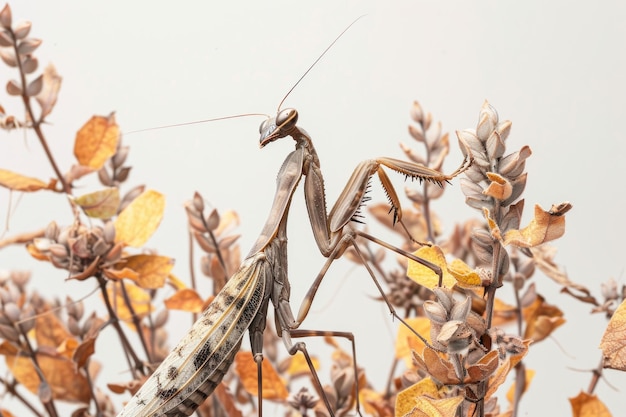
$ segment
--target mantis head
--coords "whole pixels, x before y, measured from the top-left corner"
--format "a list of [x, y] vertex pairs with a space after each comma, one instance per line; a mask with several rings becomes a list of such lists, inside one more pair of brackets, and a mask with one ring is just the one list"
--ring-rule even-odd
[[260, 134], [260, 147], [262, 148], [269, 143], [292, 134], [293, 130], [296, 126], [298, 118], [298, 111], [292, 108], [286, 108], [286, 109], [279, 111], [275, 117], [267, 119], [261, 123], [259, 130]]

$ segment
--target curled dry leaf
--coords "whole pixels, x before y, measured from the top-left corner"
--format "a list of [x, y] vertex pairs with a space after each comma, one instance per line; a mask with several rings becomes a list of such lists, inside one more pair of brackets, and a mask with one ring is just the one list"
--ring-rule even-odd
[[117, 212], [118, 207], [120, 203], [120, 197], [118, 188], [106, 188], [106, 189], [82, 195], [74, 200], [83, 210], [87, 216], [94, 218], [107, 219], [113, 217]]
[[[240, 351], [236, 354], [235, 361], [235, 369], [240, 378], [245, 390], [250, 394], [256, 396], [258, 393], [257, 370], [257, 366], [250, 351]], [[268, 359], [262, 362], [262, 373], [263, 377], [262, 382], [263, 399], [282, 401], [286, 400], [289, 394], [284, 383]]]
[[563, 317], [563, 313], [558, 307], [548, 304], [542, 296], [538, 295], [532, 304], [522, 310], [527, 324], [524, 336], [524, 339], [531, 339], [536, 343], [546, 338], [558, 327], [565, 323], [565, 319]]
[[527, 248], [536, 246], [549, 241], [554, 240], [562, 236], [565, 231], [565, 219], [563, 211], [544, 211], [539, 205], [535, 205], [534, 219], [526, 227], [520, 230], [508, 230], [504, 237], [504, 245], [512, 244], [519, 247], [523, 247]]
[[74, 153], [78, 162], [82, 165], [90, 167], [96, 170], [100, 169], [109, 158], [115, 154], [119, 138], [119, 128], [115, 121], [114, 114], [107, 117], [101, 116], [94, 116], [86, 123], [81, 128], [76, 135], [74, 147]]
[[115, 220], [116, 242], [123, 242], [127, 245], [135, 247], [139, 247], [143, 245], [154, 232], [157, 228], [163, 216], [165, 204], [165, 197], [161, 194], [153, 190], [147, 190], [129, 204], [119, 215]]
[[619, 306], [613, 314], [601, 339], [600, 347], [603, 353], [604, 367], [619, 370], [626, 371], [626, 299]]
[[[455, 284], [456, 280], [453, 275], [449, 272], [444, 254], [438, 246], [424, 246], [412, 254], [418, 257], [428, 261], [440, 267], [442, 271], [443, 277], [442, 286], [446, 288], [450, 288]], [[417, 283], [430, 289], [439, 286], [439, 276], [431, 269], [414, 261], [409, 260], [407, 271], [407, 276]]]
[[[525, 372], [525, 385], [521, 393], [525, 393], [528, 389], [528, 388], [534, 377], [536, 372], [535, 371], [530, 369], [526, 369]], [[515, 380], [507, 392], [506, 396], [508, 401], [513, 405], [516, 386]]]
[[195, 313], [203, 312], [204, 302], [195, 290], [189, 288], [185, 288], [178, 291], [170, 297], [164, 300], [164, 303], [167, 308], [171, 310], [178, 310]]
[[466, 288], [471, 288], [483, 285], [482, 284], [482, 281], [478, 273], [469, 267], [466, 263], [459, 259], [455, 259], [449, 264], [448, 268], [449, 272], [453, 275], [457, 282], [460, 286]]
[[0, 186], [16, 191], [29, 192], [38, 191], [44, 189], [55, 190], [56, 180], [51, 180], [48, 184], [38, 179], [29, 177], [4, 169], [0, 169]]

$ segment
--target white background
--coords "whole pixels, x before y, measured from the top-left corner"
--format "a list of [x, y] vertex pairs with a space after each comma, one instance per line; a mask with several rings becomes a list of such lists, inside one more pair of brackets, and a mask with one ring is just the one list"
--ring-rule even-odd
[[[536, 202], [545, 208], [568, 199], [575, 207], [567, 216], [567, 234], [555, 244], [560, 248], [556, 261], [565, 266], [572, 280], [588, 285], [599, 298], [599, 284], [612, 276], [624, 284], [624, 156], [626, 152], [623, 130], [626, 63], [626, 7], [620, 2], [473, 1], [457, 2], [396, 1], [392, 2], [189, 2], [107, 1], [23, 2], [12, 4], [15, 18], [33, 21], [32, 35], [45, 41], [36, 53], [42, 67], [52, 61], [64, 79], [58, 104], [44, 131], [64, 172], [74, 163], [71, 151], [75, 132], [93, 114], [115, 113], [123, 131], [247, 112], [274, 113], [280, 99], [320, 53], [353, 19], [366, 14], [338, 43], [287, 100], [286, 105], [300, 110], [300, 123], [313, 137], [325, 172], [328, 201], [333, 202], [359, 160], [384, 155], [401, 157], [398, 142], [410, 142], [406, 129], [411, 101], [417, 100], [452, 132], [476, 126], [478, 112], [485, 98], [497, 108], [501, 118], [513, 121], [509, 152], [528, 144], [534, 152], [528, 163], [525, 224]], [[131, 135], [123, 139], [131, 148], [131, 185], [142, 183], [167, 195], [165, 219], [149, 245], [178, 260], [175, 273], [184, 280], [188, 276], [185, 216], [181, 205], [198, 189], [219, 210], [233, 208], [241, 215], [242, 251], [247, 253], [266, 218], [273, 197], [276, 173], [293, 143], [279, 142], [259, 151], [257, 128], [261, 118], [252, 118]], [[592, 369], [600, 361], [599, 341], [607, 321], [602, 316], [590, 316], [588, 307], [559, 294], [559, 287], [539, 274], [535, 279], [540, 292], [563, 309], [568, 322], [549, 339], [533, 347], [526, 365], [538, 372], [521, 406], [520, 415], [569, 415], [568, 398], [587, 388], [591, 375], [573, 369]], [[381, 304], [369, 299], [377, 294], [363, 271], [344, 260], [332, 268], [304, 327], [353, 331], [357, 337], [359, 360], [378, 390], [383, 388], [390, 364], [396, 327]], [[296, 307], [323, 262], [314, 244], [299, 190], [290, 213], [290, 274]], [[34, 269], [33, 285], [47, 294], [86, 295], [95, 283], [64, 282], [65, 273], [30, 259], [21, 247], [0, 251], [0, 269]], [[32, 132], [1, 134], [0, 166], [44, 179], [54, 176]], [[43, 193], [23, 196], [8, 224], [8, 235], [45, 226], [50, 219], [66, 225], [72, 219], [62, 198]], [[465, 206], [457, 182], [434, 207], [450, 233], [454, 223], [479, 214]], [[98, 342], [97, 353], [107, 365], [98, 383], [126, 379], [122, 357], [110, 355], [118, 341], [112, 332], [105, 332]], [[615, 392], [602, 381], [596, 391], [617, 417], [623, 408], [623, 392]], [[3, 93], [0, 102], [9, 112], [20, 114], [19, 102]], [[623, 391], [626, 377], [608, 370], [605, 378]], [[455, 145], [445, 167], [450, 172], [462, 158]], [[8, 206], [8, 192], [0, 191], [0, 214], [5, 222]], [[1, 84], [17, 75], [2, 65], [0, 73]], [[511, 298], [511, 288], [503, 287], [499, 294]]]

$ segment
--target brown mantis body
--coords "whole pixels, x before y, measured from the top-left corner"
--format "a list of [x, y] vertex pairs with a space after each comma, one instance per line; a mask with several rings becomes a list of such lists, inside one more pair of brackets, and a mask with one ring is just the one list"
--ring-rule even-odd
[[[359, 164], [331, 211], [327, 216], [323, 179], [318, 157], [311, 139], [305, 131], [297, 126], [298, 112], [293, 109], [285, 109], [261, 125], [260, 147], [288, 135], [296, 141], [296, 149], [287, 156], [278, 174], [275, 198], [267, 221], [258, 239], [238, 270], [189, 332], [130, 401], [118, 417], [177, 416], [189, 416], [211, 394], [228, 369], [241, 343], [244, 332], [249, 331], [252, 351], [260, 373], [262, 354], [262, 336], [265, 328], [267, 311], [271, 300], [275, 310], [276, 327], [290, 355], [300, 351], [304, 354], [317, 385], [321, 386], [304, 343], [293, 343], [291, 338], [320, 334], [314, 331], [297, 330], [308, 311], [317, 288], [330, 264], [351, 245], [358, 251], [355, 240], [359, 235], [400, 252], [411, 259], [439, 268], [353, 228], [350, 224], [363, 202], [369, 180], [376, 172], [389, 198], [394, 218], [401, 223], [402, 213], [397, 195], [383, 168], [385, 166], [410, 178], [442, 183], [451, 179], [467, 168], [469, 164], [467, 156], [459, 169], [449, 176], [418, 164], [390, 158], [382, 158], [365, 161]], [[287, 220], [289, 208], [295, 190], [302, 176], [305, 176], [304, 189], [307, 208], [316, 241], [321, 253], [329, 259], [306, 296], [296, 320], [289, 304], [290, 289], [287, 271]], [[388, 303], [391, 313], [403, 322]], [[369, 266], [369, 272], [384, 296]], [[333, 414], [328, 400], [324, 397], [327, 408]], [[340, 336], [352, 338], [343, 332]]]

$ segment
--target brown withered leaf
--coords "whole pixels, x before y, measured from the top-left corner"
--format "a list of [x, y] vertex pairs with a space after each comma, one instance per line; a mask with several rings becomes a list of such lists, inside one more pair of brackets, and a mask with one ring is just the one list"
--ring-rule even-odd
[[94, 218], [104, 219], [108, 219], [114, 216], [117, 212], [120, 202], [120, 197], [118, 188], [112, 187], [83, 195], [74, 199], [75, 203], [81, 207], [87, 216]]
[[16, 191], [27, 192], [35, 192], [43, 189], [54, 190], [56, 185], [56, 180], [52, 180], [47, 184], [41, 180], [16, 173], [9, 170], [0, 169], [0, 186]]
[[565, 219], [563, 210], [549, 211], [544, 211], [539, 205], [535, 205], [534, 218], [525, 228], [519, 230], [515, 229], [507, 231], [504, 237], [504, 245], [512, 244], [519, 247], [523, 247], [527, 248], [537, 246], [541, 244], [561, 237], [565, 231]]
[[195, 313], [199, 313], [203, 311], [204, 302], [197, 292], [190, 288], [185, 288], [177, 291], [170, 297], [164, 300], [165, 307], [171, 310], [178, 310]]
[[603, 355], [604, 367], [619, 370], [626, 371], [626, 299], [618, 307], [613, 314], [602, 337], [600, 345]]
[[35, 98], [40, 106], [41, 110], [40, 120], [43, 120], [47, 115], [51, 113], [56, 103], [62, 80], [62, 77], [58, 74], [54, 65], [50, 64], [44, 69], [43, 76], [43, 88]]
[[136, 276], [131, 279], [140, 287], [146, 289], [155, 289], [162, 288], [172, 269], [174, 264], [174, 259], [165, 256], [141, 254], [126, 257], [122, 261], [115, 265], [115, 268], [129, 269], [136, 272]]
[[563, 317], [563, 313], [558, 307], [548, 304], [542, 296], [538, 295], [533, 303], [523, 309], [523, 313], [527, 326], [524, 335], [524, 339], [530, 339], [535, 343], [541, 341], [547, 337], [558, 327], [565, 323], [565, 319]]
[[78, 369], [83, 368], [87, 364], [87, 360], [95, 353], [95, 345], [96, 337], [89, 337], [84, 340], [78, 345], [74, 351], [72, 358]]
[[498, 351], [493, 350], [481, 358], [478, 362], [467, 367], [467, 371], [468, 375], [464, 382], [467, 383], [475, 383], [487, 380], [497, 369], [499, 365]]
[[131, 202], [119, 215], [115, 220], [116, 242], [123, 242], [129, 246], [140, 247], [145, 243], [158, 227], [163, 216], [165, 204], [165, 197], [156, 191], [152, 190], [147, 190]]
[[611, 417], [611, 413], [601, 400], [595, 395], [591, 395], [581, 391], [577, 396], [569, 399], [572, 409], [572, 417]]
[[[258, 393], [257, 365], [250, 351], [240, 351], [236, 354], [235, 361], [235, 369], [246, 391], [250, 394], [256, 396]], [[289, 394], [284, 383], [268, 359], [262, 362], [262, 383], [263, 399], [282, 401], [286, 400]]]
[[407, 414], [404, 416], [411, 417], [455, 417], [459, 405], [463, 402], [464, 398], [463, 396], [458, 396], [440, 399], [435, 399], [424, 396], [416, 398], [416, 406]]
[[[447, 262], [441, 249], [437, 246], [425, 246], [412, 253], [416, 256], [432, 263], [440, 267], [442, 271], [443, 277], [442, 286], [446, 288], [450, 288], [456, 283], [456, 279], [449, 271], [447, 267]], [[431, 269], [414, 261], [409, 260], [407, 271], [407, 276], [417, 283], [430, 289], [438, 286], [439, 282], [439, 276]]]
[[0, 412], [3, 417], [14, 417], [14, 414], [13, 414], [9, 411], [3, 408], [1, 410], [0, 408]]
[[438, 398], [440, 394], [436, 384], [432, 381], [431, 377], [427, 377], [399, 392], [396, 397], [395, 406], [395, 415], [403, 416], [409, 413], [416, 405], [416, 399], [421, 396], [426, 395], [432, 398]]
[[390, 417], [394, 416], [394, 411], [387, 396], [383, 393], [369, 388], [359, 388], [359, 400], [366, 415], [372, 415], [382, 417]]
[[[52, 398], [72, 402], [80, 402], [85, 403], [89, 402], [91, 394], [88, 381], [82, 372], [76, 372], [74, 362], [63, 356], [50, 353], [45, 354], [41, 353], [37, 355], [38, 363], [52, 391]], [[17, 380], [36, 396], [39, 392], [41, 381], [30, 359], [22, 356], [7, 356], [6, 361], [7, 365]]]
[[115, 121], [114, 113], [107, 117], [103, 116], [94, 116], [82, 126], [76, 135], [74, 147], [74, 153], [77, 160], [80, 164], [97, 170], [101, 168], [108, 159], [115, 154], [119, 138], [119, 128]]

